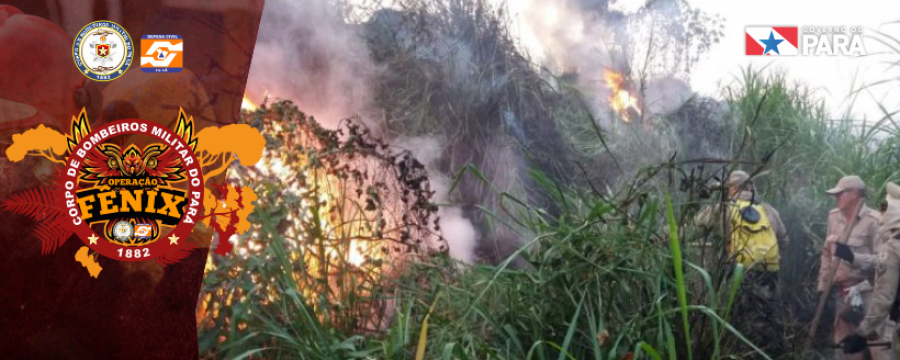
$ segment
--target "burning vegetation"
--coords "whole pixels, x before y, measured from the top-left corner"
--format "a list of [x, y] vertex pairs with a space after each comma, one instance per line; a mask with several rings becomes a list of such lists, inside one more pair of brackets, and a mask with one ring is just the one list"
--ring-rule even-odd
[[[618, 14], [599, 1], [545, 2], [577, 29], [614, 32], [601, 38], [621, 39], [629, 16], [652, 18], [659, 22], [641, 25], [658, 32], [641, 67], [623, 56], [595, 56], [590, 37], [546, 28], [543, 52], [569, 68], [591, 70], [562, 75], [533, 63], [511, 35], [503, 10], [480, 0], [395, 1], [392, 7], [373, 0], [355, 14], [327, 17], [326, 2], [267, 3], [254, 64], [241, 121], [263, 131], [269, 144], [257, 168], [229, 170], [229, 180], [259, 194], [250, 230], [233, 239], [236, 257], [211, 256], [198, 309], [201, 354], [208, 358], [295, 359], [517, 359], [554, 358], [655, 359], [806, 358], [799, 340], [773, 347], [771, 331], [753, 320], [771, 318], [774, 305], [780, 307], [781, 338], [802, 339], [809, 322], [819, 250], [824, 240], [823, 217], [835, 204], [822, 193], [843, 173], [856, 173], [875, 185], [898, 176], [900, 132], [888, 119], [859, 132], [852, 118], [834, 122], [806, 89], [788, 86], [783, 76], [750, 69], [718, 99], [695, 96], [679, 69], [690, 67], [697, 54], [676, 52], [691, 47], [707, 48], [716, 38], [710, 20], [681, 1], [652, 1], [634, 15]], [[780, 212], [792, 242], [782, 255], [780, 303], [774, 304], [745, 295], [756, 281], [729, 263], [723, 240], [700, 230], [692, 221], [701, 207], [725, 196], [714, 184], [738, 167], [753, 174], [757, 193]], [[262, 89], [271, 89], [290, 101], [253, 101]], [[641, 45], [615, 39], [622, 49]], [[324, 114], [320, 124], [303, 113]], [[338, 122], [334, 114], [361, 115]]]
[[608, 69], [604, 71], [604, 78], [607, 86], [611, 94], [607, 100], [612, 111], [620, 116], [625, 123], [630, 123], [632, 120], [640, 117], [642, 113], [638, 100], [634, 95], [635, 91], [629, 91], [625, 85], [626, 83], [625, 77], [620, 73]]
[[241, 110], [244, 111], [248, 111], [253, 112], [254, 110], [255, 112], [258, 107], [258, 105], [251, 100], [245, 95], [242, 100], [241, 106]]
[[[395, 314], [385, 295], [390, 293], [390, 279], [396, 278], [409, 261], [420, 262], [447, 251], [447, 246], [440, 234], [436, 209], [429, 199], [432, 194], [423, 166], [407, 153], [398, 153], [373, 137], [365, 127], [349, 119], [337, 130], [326, 130], [287, 101], [266, 105], [243, 115], [242, 122], [258, 128], [268, 141], [262, 160], [253, 168], [233, 168], [228, 180], [262, 194], [253, 215], [253, 225], [246, 235], [218, 240], [235, 242], [235, 257], [219, 258], [207, 267], [207, 277], [218, 279], [216, 286], [203, 289], [198, 315], [199, 326], [214, 337], [246, 336], [246, 333], [228, 333], [230, 323], [246, 305], [259, 305], [261, 311], [284, 305], [286, 301], [304, 300], [292, 306], [307, 307], [317, 320], [343, 331], [377, 331]], [[223, 286], [244, 283], [252, 287]], [[284, 289], [286, 279], [291, 287]]]

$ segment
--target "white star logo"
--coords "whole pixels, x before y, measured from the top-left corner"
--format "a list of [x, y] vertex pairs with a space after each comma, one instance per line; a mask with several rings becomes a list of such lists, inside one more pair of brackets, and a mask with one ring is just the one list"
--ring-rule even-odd
[[97, 243], [98, 238], [95, 234], [91, 234], [91, 235], [92, 236], [88, 237], [90, 245], [96, 245]]
[[177, 242], [179, 238], [175, 235], [173, 235], [169, 237], [170, 243], [170, 245], [173, 244], [177, 245], [178, 244]]

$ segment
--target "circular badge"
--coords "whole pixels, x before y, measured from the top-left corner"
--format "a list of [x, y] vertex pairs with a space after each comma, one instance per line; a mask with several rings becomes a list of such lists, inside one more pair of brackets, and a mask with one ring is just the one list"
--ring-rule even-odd
[[87, 25], [79, 31], [74, 41], [73, 48], [73, 59], [80, 72], [89, 78], [98, 81], [110, 81], [122, 76], [131, 64], [133, 57], [133, 44], [130, 36], [124, 28], [112, 21], [96, 21]]
[[[186, 242], [194, 226], [203, 217], [204, 181], [200, 166], [191, 146], [175, 132], [156, 123], [138, 119], [127, 119], [104, 124], [83, 137], [73, 148], [61, 180], [62, 188], [59, 197], [65, 204], [71, 230], [90, 248], [106, 257], [123, 261], [145, 261], [193, 248]], [[84, 176], [85, 170], [90, 173], [105, 162], [97, 156], [106, 156], [123, 165], [120, 172], [102, 184]], [[150, 136], [161, 142], [140, 148], [133, 144], [123, 149], [110, 140], [113, 135], [138, 134]], [[91, 224], [107, 223], [107, 231], [99, 236], [92, 229]], [[161, 159], [166, 161], [165, 167], [149, 166]], [[169, 231], [164, 234], [156, 225], [157, 221]], [[95, 183], [90, 187], [82, 188], [79, 183]], [[175, 172], [166, 175], [160, 171]], [[169, 179], [164, 185], [160, 179]], [[181, 124], [181, 128], [193, 126]]]
[[114, 235], [116, 239], [123, 242], [130, 240], [134, 233], [134, 229], [133, 225], [129, 222], [125, 221], [120, 221], [115, 224], [114, 231]]

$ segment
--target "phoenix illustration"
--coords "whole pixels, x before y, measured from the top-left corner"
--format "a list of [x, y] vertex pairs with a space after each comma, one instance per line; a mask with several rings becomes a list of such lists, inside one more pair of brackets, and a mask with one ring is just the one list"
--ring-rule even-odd
[[105, 185], [110, 178], [135, 178], [150, 177], [159, 179], [161, 184], [165, 184], [165, 181], [184, 179], [183, 175], [182, 162], [176, 151], [170, 147], [162, 147], [156, 144], [148, 146], [141, 150], [133, 144], [127, 147], [124, 151], [114, 144], [106, 144], [95, 147], [84, 160], [86, 166], [82, 171], [84, 175], [79, 179], [89, 181], [98, 181], [100, 185]]
[[[86, 181], [96, 182], [100, 185], [104, 185], [112, 178], [154, 178], [159, 180], [159, 185], [165, 185], [169, 181], [178, 181], [184, 179], [184, 171], [182, 159], [174, 148], [163, 144], [152, 144], [141, 148], [133, 144], [123, 148], [114, 144], [99, 144], [92, 148], [84, 160], [85, 166], [81, 169], [82, 175], [80, 179]], [[185, 115], [181, 112], [175, 131], [176, 135], [185, 141], [192, 150], [196, 150], [197, 141], [193, 134], [193, 122], [186, 119]], [[91, 132], [86, 118], [73, 122], [72, 135], [68, 141], [71, 152], [81, 139]]]

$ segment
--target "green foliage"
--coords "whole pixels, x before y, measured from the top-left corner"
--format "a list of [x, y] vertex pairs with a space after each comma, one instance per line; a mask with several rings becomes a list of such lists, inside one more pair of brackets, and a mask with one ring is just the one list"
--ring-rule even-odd
[[762, 174], [755, 182], [766, 199], [780, 211], [796, 244], [787, 255], [792, 260], [786, 272], [792, 283], [797, 284], [808, 281], [817, 268], [817, 255], [823, 240], [826, 212], [835, 206], [834, 201], [824, 191], [834, 186], [841, 176], [855, 174], [864, 179], [869, 187], [869, 205], [877, 209], [883, 201], [885, 182], [900, 178], [900, 154], [896, 151], [900, 133], [897, 126], [889, 116], [872, 124], [851, 118], [833, 119], [828, 116], [822, 103], [812, 91], [800, 85], [789, 86], [784, 75], [747, 68], [738, 84], [723, 90], [728, 102], [738, 117], [738, 131], [733, 133], [732, 148], [735, 159], [763, 163], [764, 167], [751, 169]]

